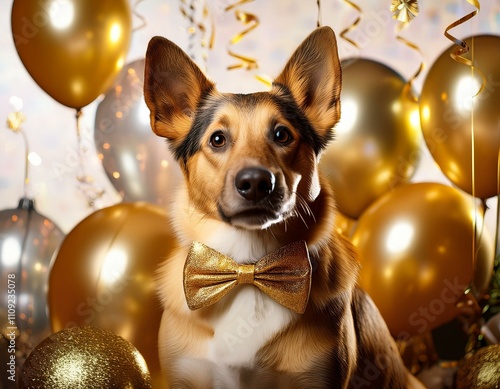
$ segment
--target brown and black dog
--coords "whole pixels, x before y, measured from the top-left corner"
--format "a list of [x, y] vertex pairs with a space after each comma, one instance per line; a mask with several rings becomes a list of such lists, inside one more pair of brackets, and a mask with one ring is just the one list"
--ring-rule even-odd
[[[323, 27], [314, 31], [297, 49], [273, 84], [270, 91], [248, 94], [220, 93], [180, 48], [164, 38], [154, 37], [147, 49], [144, 94], [150, 111], [151, 127], [158, 136], [166, 137], [185, 177], [171, 208], [172, 225], [181, 246], [159, 269], [158, 286], [164, 310], [159, 337], [160, 360], [173, 388], [392, 388], [421, 387], [419, 382], [408, 373], [403, 364], [385, 323], [369, 297], [356, 287], [359, 265], [351, 245], [334, 231], [336, 210], [331, 189], [318, 170], [318, 162], [322, 151], [333, 136], [333, 128], [340, 116], [341, 71], [334, 32], [329, 27]], [[186, 258], [193, 242], [200, 242], [231, 258], [239, 264], [250, 264], [292, 242], [305, 241], [310, 261], [312, 278], [308, 303], [303, 313], [297, 313], [275, 301], [253, 285], [239, 285], [213, 305], [191, 311], [185, 299], [183, 277]]]

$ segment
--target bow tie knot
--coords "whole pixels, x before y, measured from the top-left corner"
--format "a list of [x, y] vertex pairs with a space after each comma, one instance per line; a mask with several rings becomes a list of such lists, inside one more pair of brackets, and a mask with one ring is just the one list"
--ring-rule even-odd
[[253, 264], [243, 264], [238, 266], [237, 279], [237, 283], [240, 284], [252, 284], [254, 283], [255, 275], [255, 265]]
[[184, 289], [188, 306], [192, 311], [213, 304], [218, 301], [237, 285], [244, 284], [252, 284], [280, 304], [299, 313], [303, 313], [307, 305], [311, 284], [311, 265], [305, 241], [299, 241], [291, 243], [260, 259], [254, 264], [238, 264], [231, 258], [198, 242], [193, 243], [188, 254], [184, 268]]

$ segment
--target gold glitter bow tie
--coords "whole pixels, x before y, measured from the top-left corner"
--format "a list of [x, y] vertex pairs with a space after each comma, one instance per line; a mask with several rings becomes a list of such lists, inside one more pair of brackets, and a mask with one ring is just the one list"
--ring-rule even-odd
[[192, 311], [216, 303], [238, 284], [253, 284], [270, 297], [282, 305], [299, 313], [303, 313], [307, 305], [311, 284], [311, 265], [305, 241], [298, 241], [287, 245], [270, 254], [263, 257], [254, 264], [246, 264], [240, 265], [229, 257], [199, 242], [194, 242], [191, 247], [184, 268], [184, 289], [188, 306]]

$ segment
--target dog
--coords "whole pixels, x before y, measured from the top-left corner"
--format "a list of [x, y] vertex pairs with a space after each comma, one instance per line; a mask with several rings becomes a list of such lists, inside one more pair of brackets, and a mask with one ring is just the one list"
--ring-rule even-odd
[[[369, 297], [356, 286], [359, 266], [353, 246], [334, 229], [336, 211], [332, 190], [317, 168], [321, 153], [333, 136], [333, 129], [340, 116], [341, 70], [334, 31], [327, 26], [313, 31], [295, 51], [269, 91], [246, 94], [221, 93], [188, 56], [175, 44], [161, 36], [152, 38], [147, 49], [145, 68], [144, 97], [150, 112], [151, 127], [157, 135], [166, 138], [184, 176], [170, 210], [173, 229], [180, 245], [158, 269], [158, 290], [164, 311], [160, 325], [159, 348], [160, 361], [171, 388], [389, 388], [423, 387], [405, 368], [385, 323]], [[255, 286], [241, 282], [233, 282], [234, 288], [208, 305], [191, 307], [185, 298], [187, 257], [192, 254], [193, 243], [204, 250], [217, 250], [211, 257], [217, 266], [220, 258], [229, 258], [243, 269], [295, 242], [303, 242], [291, 250], [306, 250], [310, 280], [301, 284], [307, 289], [308, 299], [297, 312]], [[289, 286], [285, 280], [282, 287], [286, 290]]]

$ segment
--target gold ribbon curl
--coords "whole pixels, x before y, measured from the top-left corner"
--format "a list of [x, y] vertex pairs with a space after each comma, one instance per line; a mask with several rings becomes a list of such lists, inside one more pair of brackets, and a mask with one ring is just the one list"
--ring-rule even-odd
[[[236, 19], [248, 27], [233, 36], [228, 44], [233, 45], [241, 41], [246, 35], [259, 26], [260, 22], [257, 16], [251, 13], [242, 11], [235, 8], [241, 5], [254, 1], [255, 0], [240, 0], [224, 8], [226, 12], [228, 12], [235, 9], [235, 15]], [[248, 56], [236, 53], [229, 48], [226, 50], [230, 56], [239, 60], [241, 62], [227, 67], [228, 70], [243, 68], [250, 70], [258, 68], [258, 63], [256, 59]]]
[[451, 58], [457, 62], [466, 65], [470, 67], [472, 72], [476, 71], [482, 79], [481, 85], [477, 93], [472, 97], [474, 97], [480, 94], [484, 88], [486, 84], [486, 79], [484, 75], [478, 68], [474, 66], [472, 60], [464, 57], [470, 50], [466, 42], [455, 37], [450, 34], [448, 31], [466, 22], [478, 14], [480, 10], [480, 4], [478, 0], [468, 0], [466, 1], [477, 9], [473, 11], [452, 23], [446, 28], [444, 34], [446, 38], [447, 38], [457, 45], [458, 47], [450, 53]]
[[[411, 89], [413, 82], [420, 74], [424, 68], [423, 55], [419, 47], [415, 44], [400, 35], [402, 30], [408, 26], [419, 14], [419, 8], [417, 0], [392, 0], [390, 10], [392, 14], [392, 18], [397, 20], [398, 22], [396, 26], [396, 39], [411, 49], [416, 51], [419, 55], [421, 60], [418, 68], [414, 74], [408, 79], [406, 86], [407, 89]], [[414, 96], [415, 101], [418, 100]]]
[[357, 49], [360, 50], [358, 43], [346, 36], [346, 34], [353, 30], [360, 23], [363, 13], [362, 9], [358, 5], [353, 2], [348, 0], [344, 0], [345, 2], [346, 3], [354, 8], [358, 11], [358, 16], [354, 21], [353, 23], [348, 26], [343, 30], [339, 33], [340, 37], [352, 45]]
[[[257, 59], [249, 56], [237, 53], [230, 48], [231, 46], [240, 42], [243, 38], [260, 25], [259, 18], [254, 14], [237, 9], [237, 7], [249, 2], [253, 2], [255, 0], [239, 0], [232, 4], [228, 5], [224, 10], [227, 12], [234, 10], [235, 16], [237, 20], [247, 27], [242, 31], [236, 34], [230, 39], [227, 51], [228, 55], [238, 60], [238, 63], [228, 66], [227, 70], [241, 69], [252, 70], [259, 68], [259, 65]], [[268, 87], [271, 87], [272, 81], [270, 77], [266, 75], [261, 74], [259, 75], [253, 75], [256, 79], [264, 84]]]

